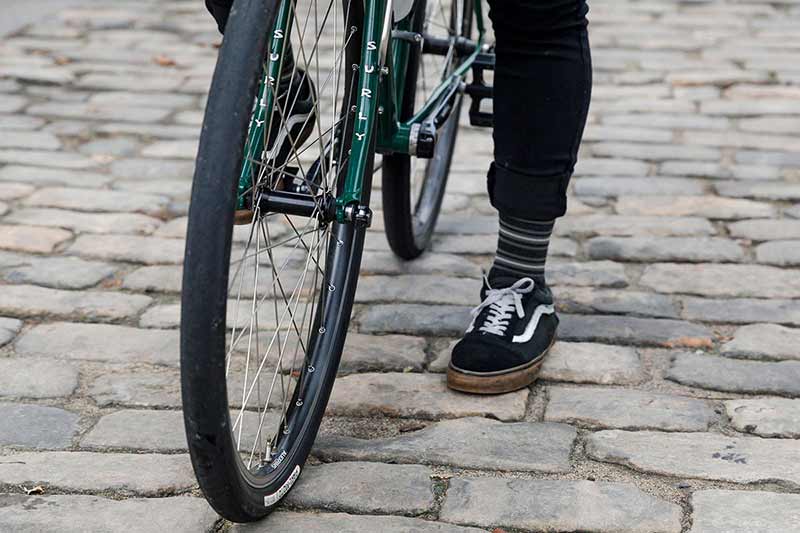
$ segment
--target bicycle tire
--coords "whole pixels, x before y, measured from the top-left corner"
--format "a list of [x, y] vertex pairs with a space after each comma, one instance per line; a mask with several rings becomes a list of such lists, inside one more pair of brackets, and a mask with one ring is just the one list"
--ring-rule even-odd
[[[291, 394], [287, 391], [275, 436], [275, 450], [264, 455], [270, 461], [250, 468], [242, 457], [241, 428], [237, 440], [234, 435], [226, 365], [230, 365], [226, 345], [230, 285], [229, 280], [237, 180], [220, 178], [224, 176], [239, 176], [257, 81], [263, 72], [262, 60], [280, 0], [235, 0], [212, 82], [201, 136], [189, 211], [183, 280], [181, 322], [181, 378], [183, 411], [189, 451], [199, 485], [208, 502], [222, 517], [235, 522], [250, 522], [264, 517], [276, 507], [295, 482], [311, 450], [331, 392], [348, 327], [366, 230], [351, 225], [331, 224], [324, 261], [325, 273], [319, 288], [319, 304], [309, 319], [308, 348]], [[359, 45], [345, 52], [347, 66], [358, 63]], [[346, 143], [351, 137], [352, 127], [346, 120], [342, 137]], [[274, 375], [285, 378], [280, 359]], [[364, 185], [365, 203], [369, 199], [369, 180]], [[372, 176], [371, 154], [365, 175]], [[247, 401], [243, 401], [239, 418], [247, 411]], [[352, 15], [363, 19], [363, 13], [354, 8]], [[255, 337], [262, 334], [256, 321]], [[293, 368], [288, 374], [290, 380], [295, 377]], [[270, 406], [268, 397], [264, 413]], [[256, 253], [255, 265], [261, 260]]]
[[[382, 171], [382, 205], [385, 230], [390, 247], [395, 254], [403, 259], [410, 260], [420, 256], [430, 243], [441, 208], [456, 142], [463, 96], [459, 94], [450, 117], [439, 130], [433, 157], [428, 161], [419, 194], [413, 194], [412, 157], [405, 154], [388, 154], [383, 156]], [[399, 111], [400, 120], [405, 120], [414, 115], [422, 53], [418, 49], [411, 52], [408, 62], [402, 107]], [[470, 37], [473, 17], [471, 0], [465, 0], [460, 28], [461, 36]], [[418, 2], [415, 7], [413, 27], [415, 32], [422, 33], [427, 2]], [[451, 17], [451, 26], [455, 25], [455, 16]]]

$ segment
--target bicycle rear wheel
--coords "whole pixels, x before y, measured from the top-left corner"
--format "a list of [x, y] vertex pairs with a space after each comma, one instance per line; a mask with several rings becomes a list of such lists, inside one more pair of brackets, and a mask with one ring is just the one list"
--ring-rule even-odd
[[[451, 115], [439, 130], [434, 153], [432, 159], [423, 159], [403, 154], [384, 155], [382, 169], [382, 190], [384, 222], [388, 241], [395, 254], [404, 259], [413, 259], [422, 254], [430, 242], [441, 207], [456, 141], [463, 95], [458, 95]], [[447, 78], [461, 62], [452, 44], [446, 54], [432, 54], [418, 48], [412, 50], [408, 62], [403, 100], [399, 114], [400, 120], [407, 120], [423, 105], [434, 88]], [[444, 40], [471, 36], [473, 13], [472, 0], [429, 0], [418, 2], [413, 13], [412, 32]]]
[[[200, 487], [213, 508], [225, 518], [238, 522], [254, 521], [268, 514], [294, 485], [313, 444], [334, 381], [350, 317], [363, 246], [364, 229], [325, 221], [323, 200], [334, 195], [348, 167], [352, 122], [351, 105], [355, 102], [357, 82], [353, 64], [359, 64], [363, 13], [360, 0], [290, 1], [294, 22], [286, 38], [294, 52], [293, 76], [306, 76], [312, 81], [313, 123], [300, 138], [287, 137], [292, 146], [283, 160], [273, 159], [278, 150], [263, 150], [259, 157], [248, 159], [254, 180], [247, 194], [253, 218], [248, 225], [234, 227], [238, 179], [243, 166], [258, 82], [265, 77], [264, 57], [281, 0], [236, 0], [227, 26], [209, 96], [192, 191], [184, 267], [181, 326], [181, 376], [183, 408], [189, 450]], [[264, 127], [265, 138], [295, 127], [297, 98], [276, 92], [270, 121], [281, 121], [280, 128]], [[271, 210], [268, 199], [295, 183], [297, 198], [315, 203], [314, 211], [306, 216]], [[372, 173], [370, 155], [366, 175]]]

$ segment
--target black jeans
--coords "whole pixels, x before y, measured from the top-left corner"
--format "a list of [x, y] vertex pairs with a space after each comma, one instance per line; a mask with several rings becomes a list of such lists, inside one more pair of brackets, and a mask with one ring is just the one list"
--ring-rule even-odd
[[[566, 190], [575, 165], [590, 102], [592, 77], [586, 15], [589, 10], [585, 0], [489, 0], [490, 12], [496, 38], [496, 69], [494, 77], [494, 162], [489, 170], [488, 187], [492, 203], [501, 213], [527, 219], [546, 220], [564, 215], [566, 208]], [[206, 4], [223, 30], [233, 0], [206, 0]]]

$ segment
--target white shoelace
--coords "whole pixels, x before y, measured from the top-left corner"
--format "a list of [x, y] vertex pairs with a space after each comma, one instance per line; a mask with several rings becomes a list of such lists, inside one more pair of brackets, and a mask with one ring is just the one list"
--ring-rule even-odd
[[509, 287], [498, 289], [488, 288], [484, 301], [472, 310], [473, 321], [485, 308], [489, 307], [489, 312], [483, 324], [479, 327], [479, 331], [500, 336], [504, 335], [514, 311], [519, 318], [524, 318], [525, 314], [522, 302], [523, 295], [532, 292], [535, 286], [534, 280], [530, 278], [522, 278]]

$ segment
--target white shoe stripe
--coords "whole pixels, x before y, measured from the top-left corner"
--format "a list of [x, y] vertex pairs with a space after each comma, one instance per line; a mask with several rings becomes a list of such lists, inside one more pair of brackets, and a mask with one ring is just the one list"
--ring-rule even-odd
[[549, 305], [541, 304], [535, 310], [533, 315], [524, 332], [520, 335], [514, 336], [512, 342], [515, 343], [525, 343], [530, 341], [535, 331], [541, 316], [547, 314], [554, 314], [555, 310], [552, 304]]

